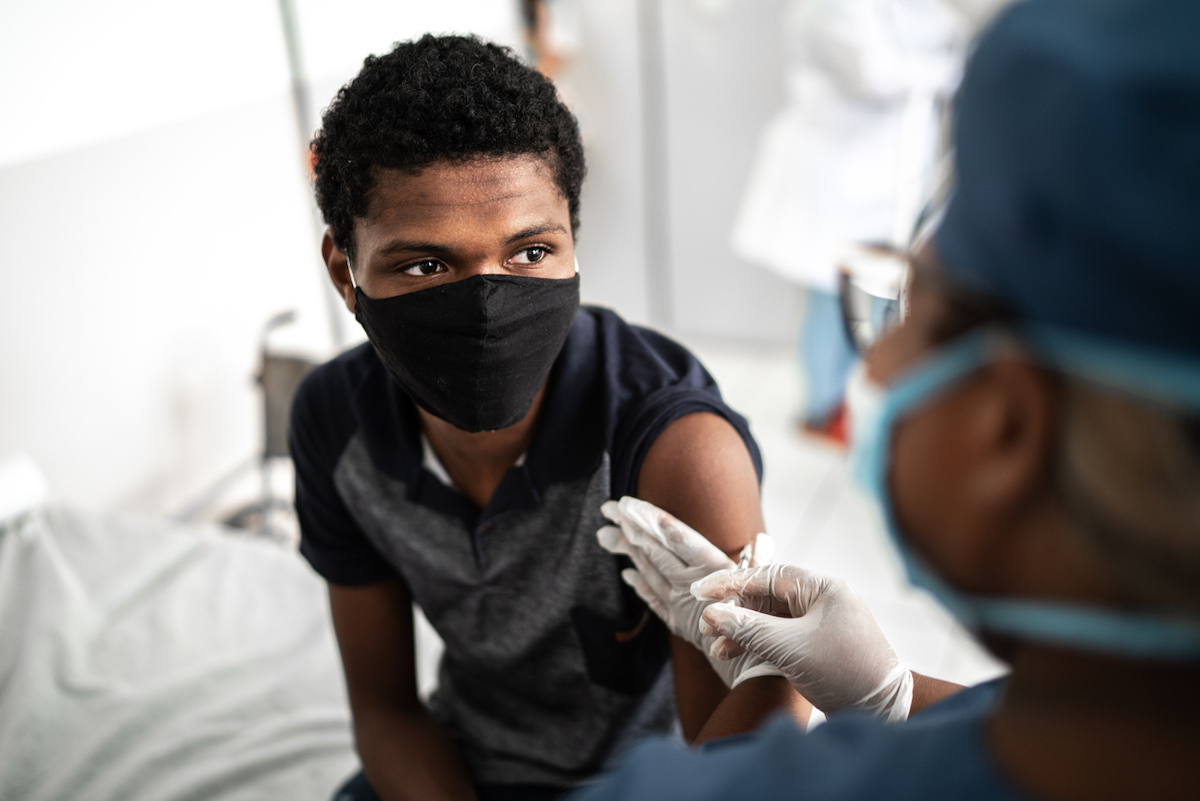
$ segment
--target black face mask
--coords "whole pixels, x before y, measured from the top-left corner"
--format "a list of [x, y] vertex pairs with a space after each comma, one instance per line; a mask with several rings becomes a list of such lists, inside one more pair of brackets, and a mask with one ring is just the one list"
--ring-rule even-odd
[[385, 299], [370, 299], [356, 286], [356, 316], [388, 372], [418, 406], [464, 431], [475, 432], [504, 428], [519, 422], [527, 413], [538, 390], [542, 387], [574, 321], [579, 304], [579, 273], [567, 280], [505, 275], [477, 275], [467, 279]]

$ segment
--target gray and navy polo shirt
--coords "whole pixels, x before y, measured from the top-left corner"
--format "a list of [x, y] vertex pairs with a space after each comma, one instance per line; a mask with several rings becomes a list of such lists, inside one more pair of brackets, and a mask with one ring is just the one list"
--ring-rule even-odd
[[[688, 350], [653, 331], [628, 325], [610, 310], [582, 306], [550, 374], [539, 423], [525, 458], [507, 472], [486, 508], [480, 510], [426, 466], [417, 410], [366, 344], [344, 353], [311, 373], [298, 390], [292, 411], [290, 442], [296, 469], [296, 506], [302, 534], [301, 553], [333, 585], [364, 585], [398, 575], [446, 644], [430, 709], [461, 747], [475, 783], [570, 786], [598, 771], [639, 734], [675, 728], [667, 631], [618, 576], [627, 562], [599, 548], [594, 534], [605, 522], [598, 509], [605, 500], [635, 493], [642, 459], [664, 428], [682, 415], [705, 410], [726, 418], [743, 438], [761, 477], [761, 457], [744, 419], [725, 405], [711, 376]], [[639, 628], [632, 640], [615, 635]]]

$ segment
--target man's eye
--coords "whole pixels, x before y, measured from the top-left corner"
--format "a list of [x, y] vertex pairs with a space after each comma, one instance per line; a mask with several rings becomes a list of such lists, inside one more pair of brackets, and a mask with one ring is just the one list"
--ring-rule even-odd
[[425, 276], [436, 274], [443, 269], [439, 262], [431, 260], [425, 260], [409, 265], [402, 270], [403, 273], [408, 275]]
[[512, 261], [519, 264], [535, 264], [544, 259], [548, 252], [546, 248], [540, 247], [530, 247], [522, 250], [517, 255]]

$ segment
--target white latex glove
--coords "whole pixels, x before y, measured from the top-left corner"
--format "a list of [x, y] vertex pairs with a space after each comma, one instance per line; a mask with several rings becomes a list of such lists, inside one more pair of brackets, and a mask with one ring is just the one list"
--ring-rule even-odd
[[[597, 533], [598, 542], [608, 551], [629, 556], [636, 568], [623, 571], [621, 576], [662, 620], [675, 635], [691, 643], [709, 657], [709, 662], [727, 686], [733, 687], [751, 677], [783, 674], [752, 653], [744, 653], [731, 659], [715, 659], [709, 654], [715, 637], [703, 635], [699, 629], [700, 615], [709, 602], [699, 600], [689, 591], [694, 582], [714, 572], [737, 567], [725, 554], [700, 534], [668, 513], [645, 501], [627, 495], [618, 502], [609, 501], [601, 506], [602, 513], [618, 525], [602, 527]], [[766, 534], [760, 534], [761, 547], [764, 552], [773, 550]]]
[[844, 581], [785, 564], [774, 564], [762, 567], [714, 572], [691, 587], [694, 595], [704, 602], [726, 601], [709, 605], [703, 610], [700, 631], [715, 638], [711, 655], [715, 659], [740, 657], [750, 651], [779, 668], [797, 690], [825, 714], [848, 709], [866, 711], [889, 722], [906, 720], [911, 705], [913, 684], [912, 674], [902, 663], [879, 628], [864, 600]]

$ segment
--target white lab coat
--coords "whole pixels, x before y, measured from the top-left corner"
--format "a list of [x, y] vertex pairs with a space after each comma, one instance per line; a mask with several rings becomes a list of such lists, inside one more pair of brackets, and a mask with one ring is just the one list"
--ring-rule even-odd
[[733, 248], [741, 258], [768, 267], [794, 282], [831, 292], [836, 290], [836, 256], [848, 243], [870, 241], [904, 245], [932, 181], [938, 142], [938, 105], [956, 86], [971, 25], [967, 17], [945, 0], [793, 0], [784, 11], [786, 103], [766, 127], [732, 234]]

